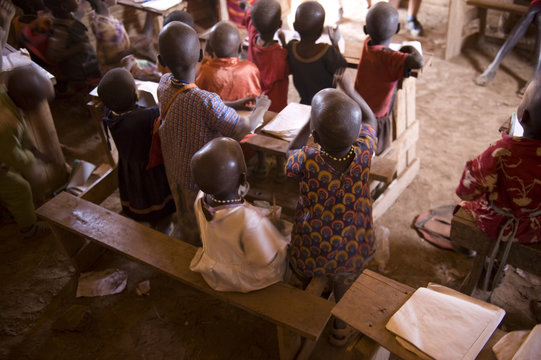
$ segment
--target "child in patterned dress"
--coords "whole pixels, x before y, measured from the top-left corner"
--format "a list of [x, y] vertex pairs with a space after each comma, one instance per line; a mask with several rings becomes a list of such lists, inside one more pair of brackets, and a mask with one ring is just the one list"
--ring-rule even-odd
[[[338, 79], [346, 94], [336, 89], [324, 89], [317, 93], [312, 100], [311, 120], [303, 127], [288, 149], [288, 159], [286, 167], [287, 176], [298, 179], [300, 195], [297, 207], [292, 235], [290, 264], [294, 273], [304, 280], [305, 285], [313, 277], [326, 276], [331, 282], [335, 298], [338, 302], [374, 254], [374, 232], [372, 224], [371, 198], [368, 180], [370, 169], [371, 159], [376, 147], [377, 122], [368, 105], [353, 89], [351, 84]], [[352, 331], [346, 324], [338, 319], [334, 319], [333, 330], [329, 340], [333, 345], [342, 346], [348, 341]], [[322, 149], [305, 146], [310, 133]]]
[[242, 98], [251, 97], [257, 97], [262, 93], [260, 83], [260, 74], [256, 65], [252, 61], [239, 59], [241, 48], [241, 40], [239, 32], [236, 26], [232, 23], [228, 21], [222, 21], [213, 26], [210, 32], [208, 44], [214, 56], [202, 64], [196, 79], [196, 85], [202, 89], [216, 93], [225, 101], [234, 101]]
[[199, 248], [190, 265], [190, 269], [201, 273], [206, 282], [215, 290], [247, 292], [260, 289], [282, 280], [286, 269], [287, 241], [269, 220], [256, 208], [244, 200], [243, 195], [238, 189], [246, 183], [247, 171], [242, 150], [238, 142], [230, 138], [221, 137], [211, 140], [192, 156], [191, 167], [193, 176], [200, 190], [193, 205], [201, 235], [203, 247]]

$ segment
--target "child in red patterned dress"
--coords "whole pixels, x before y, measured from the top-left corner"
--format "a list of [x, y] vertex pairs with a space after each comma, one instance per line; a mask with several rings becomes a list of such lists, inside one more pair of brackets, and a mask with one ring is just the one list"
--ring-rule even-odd
[[[374, 244], [375, 237], [372, 223], [371, 198], [368, 180], [372, 156], [376, 147], [377, 122], [368, 105], [354, 90], [352, 85], [340, 79], [341, 84], [347, 94], [335, 89], [323, 89], [314, 96], [312, 102], [311, 119], [292, 142], [288, 150], [288, 161], [286, 167], [287, 176], [298, 179], [300, 196], [297, 207], [292, 235], [290, 264], [294, 273], [298, 275], [306, 285], [312, 277], [327, 277], [331, 282], [336, 302], [339, 301], [375, 253]], [[353, 331], [338, 319], [334, 319], [333, 329], [329, 341], [334, 345], [341, 346], [346, 344]], [[310, 133], [322, 149], [305, 146]]]

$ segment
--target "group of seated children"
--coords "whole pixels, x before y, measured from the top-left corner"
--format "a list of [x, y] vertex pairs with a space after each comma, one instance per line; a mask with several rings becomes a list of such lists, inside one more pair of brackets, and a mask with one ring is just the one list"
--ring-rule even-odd
[[[365, 29], [367, 34], [353, 87], [342, 75], [347, 63], [335, 46], [316, 42], [322, 33], [325, 14], [322, 6], [314, 1], [305, 1], [297, 8], [294, 26], [301, 38], [282, 45], [273, 37], [281, 25], [281, 10], [277, 0], [260, 0], [253, 3], [244, 20], [249, 34], [248, 60], [239, 60], [241, 41], [237, 28], [229, 22], [219, 22], [211, 30], [208, 49], [211, 57], [199, 68], [203, 55], [198, 35], [190, 24], [172, 20], [161, 29], [158, 40], [158, 59], [160, 68], [166, 70], [160, 80], [158, 90], [159, 108], [139, 108], [132, 74], [124, 69], [113, 69], [106, 73], [99, 84], [98, 93], [108, 109], [105, 121], [118, 147], [120, 196], [124, 213], [138, 220], [153, 221], [176, 210], [182, 240], [200, 247], [190, 266], [192, 270], [200, 272], [210, 286], [219, 291], [250, 291], [262, 288], [284, 279], [287, 264], [305, 286], [313, 277], [327, 277], [338, 302], [375, 253], [375, 237], [372, 221], [370, 188], [368, 180], [372, 156], [389, 146], [391, 128], [389, 118], [397, 82], [425, 64], [416, 49], [406, 47], [397, 52], [388, 48], [392, 37], [399, 30], [397, 10], [387, 3], [377, 3], [368, 12]], [[532, 242], [539, 241], [541, 201], [540, 164], [541, 148], [541, 80], [532, 82], [519, 109], [519, 118], [525, 129], [523, 139], [507, 136], [467, 165], [457, 194], [469, 202], [463, 206], [473, 214], [482, 230], [495, 237], [501, 234]], [[261, 123], [266, 110], [280, 111], [287, 106], [288, 74], [292, 75], [302, 103], [312, 105], [310, 120], [290, 144], [285, 173], [299, 182], [299, 197], [290, 244], [270, 221], [245, 201], [247, 169], [239, 141]], [[147, 170], [153, 125], [158, 115], [163, 164]], [[53, 12], [56, 22], [70, 22], [66, 32], [77, 26], [70, 14], [72, 1], [45, 1]], [[347, 342], [352, 332], [342, 321], [335, 318], [330, 336], [331, 343], [340, 346]], [[310, 134], [319, 148], [305, 146]], [[248, 117], [240, 116], [236, 110], [253, 109]], [[106, 53], [109, 45], [103, 45], [99, 53]], [[95, 5], [101, 0], [89, 0]]]

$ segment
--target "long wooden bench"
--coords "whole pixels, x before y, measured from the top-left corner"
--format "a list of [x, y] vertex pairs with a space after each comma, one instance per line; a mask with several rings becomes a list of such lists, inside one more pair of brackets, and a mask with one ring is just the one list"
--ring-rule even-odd
[[[199, 274], [191, 271], [189, 265], [196, 251], [196, 247], [161, 233], [85, 200], [64, 192], [47, 202], [36, 211], [39, 217], [47, 221], [50, 225], [56, 238], [71, 260], [78, 271], [84, 271], [90, 268], [100, 254], [99, 249], [104, 247], [132, 259], [148, 265], [178, 280], [182, 283], [249, 312], [270, 322], [277, 326], [280, 359], [302, 359], [308, 357], [329, 320], [333, 303], [314, 294], [313, 288], [321, 289], [321, 284], [312, 284], [304, 291], [283, 282], [275, 284], [265, 289], [245, 294], [229, 292], [217, 292], [210, 288]], [[89, 251], [86, 245], [84, 257], [80, 250], [88, 242], [93, 243], [95, 252]]]
[[[522, 15], [527, 12], [528, 7], [507, 2], [503, 2], [492, 0], [450, 0], [447, 30], [447, 38], [445, 56], [445, 60], [449, 60], [455, 56], [460, 54], [465, 39], [477, 32], [480, 38], [484, 37], [487, 20], [487, 10], [493, 10]], [[480, 20], [478, 30], [473, 32], [467, 30], [469, 22], [476, 19]]]
[[[465, 279], [461, 287], [460, 291], [471, 296], [479, 281], [484, 265], [485, 259], [492, 251], [495, 241], [479, 229], [471, 215], [461, 208], [453, 217], [451, 225], [451, 241], [456, 244], [468, 249], [476, 251], [476, 254], [471, 271]], [[507, 263], [526, 271], [536, 275], [541, 276], [541, 249], [541, 244], [527, 245], [526, 244], [514, 243], [511, 248], [507, 261]], [[505, 246], [501, 246], [498, 258], [500, 258]]]

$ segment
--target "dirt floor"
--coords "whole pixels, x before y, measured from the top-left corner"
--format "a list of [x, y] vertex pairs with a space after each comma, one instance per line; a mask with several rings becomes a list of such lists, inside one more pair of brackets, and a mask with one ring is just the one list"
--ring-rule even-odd
[[[0, 359], [278, 359], [276, 332], [273, 325], [203, 294], [193, 291], [147, 267], [111, 254], [104, 255], [97, 269], [119, 268], [128, 272], [128, 286], [121, 294], [92, 298], [74, 298], [74, 291], [77, 281], [74, 270], [51, 236], [37, 240], [22, 240], [13, 222], [3, 216], [0, 225]], [[421, 121], [421, 134], [416, 148], [422, 166], [417, 177], [377, 224], [390, 228], [390, 257], [385, 274], [390, 277], [413, 287], [425, 286], [429, 281], [458, 288], [473, 262], [463, 255], [437, 248], [421, 239], [411, 225], [417, 215], [436, 206], [457, 203], [458, 199], [454, 192], [465, 162], [485, 149], [488, 144], [499, 137], [498, 129], [520, 102], [516, 93], [525, 83], [532, 71], [531, 51], [517, 51], [507, 56], [493, 84], [486, 88], [475, 86], [474, 79], [491, 60], [498, 48], [498, 44], [487, 42], [467, 50], [451, 61], [443, 61], [448, 4], [435, 0], [426, 0], [418, 17], [425, 27], [425, 36], [420, 38], [426, 55], [432, 57], [431, 66], [425, 69], [417, 83], [417, 116]], [[68, 161], [78, 158], [98, 163], [106, 161], [96, 146], [99, 139], [81, 94], [68, 99], [57, 99], [52, 105], [57, 131]], [[502, 284], [494, 293], [492, 301], [507, 311], [502, 327], [506, 330], [531, 328], [536, 322], [528, 307], [529, 299], [541, 299], [541, 281], [509, 268]], [[365, 14], [364, 3], [356, 0], [344, 0], [345, 14], [341, 27], [346, 42], [359, 45], [364, 36], [361, 30]], [[57, 331], [54, 322], [72, 305], [84, 305], [90, 310], [90, 321], [79, 331]], [[348, 359], [345, 349], [330, 346], [324, 333], [311, 359]], [[142, 280], [150, 280], [150, 296], [143, 297], [136, 294], [135, 287]], [[103, 206], [119, 209], [116, 197], [110, 197]], [[396, 38], [397, 42], [408, 38], [403, 31]], [[405, 18], [405, 9], [400, 9], [401, 20]]]

